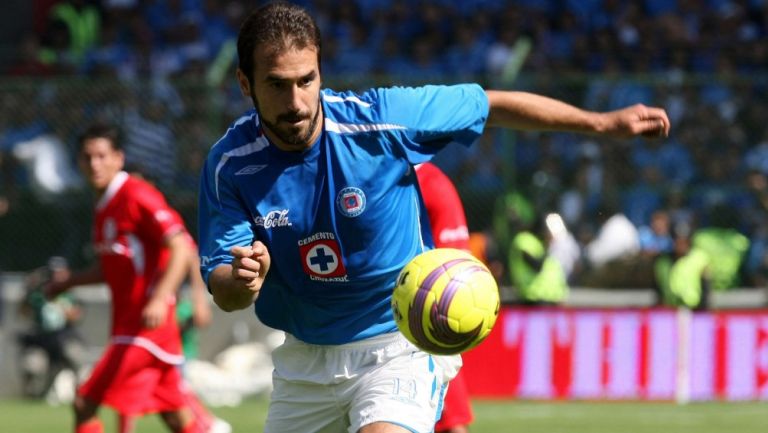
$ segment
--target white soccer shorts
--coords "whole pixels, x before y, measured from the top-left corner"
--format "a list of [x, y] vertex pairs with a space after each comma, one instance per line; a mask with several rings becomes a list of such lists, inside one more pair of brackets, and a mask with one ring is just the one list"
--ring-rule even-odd
[[461, 365], [461, 356], [436, 356], [422, 352], [405, 339], [398, 331], [357, 342], [333, 346], [308, 344], [286, 334], [286, 342], [273, 352], [273, 390], [264, 433], [356, 433], [362, 427], [371, 423], [384, 421], [401, 426], [415, 433], [428, 433], [433, 431], [434, 425], [442, 410], [443, 397], [449, 381], [454, 377]]

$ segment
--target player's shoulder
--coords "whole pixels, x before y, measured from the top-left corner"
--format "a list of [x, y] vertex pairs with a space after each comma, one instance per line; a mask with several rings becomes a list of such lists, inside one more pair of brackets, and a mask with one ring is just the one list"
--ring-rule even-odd
[[124, 187], [129, 194], [133, 196], [140, 197], [147, 195], [158, 195], [162, 196], [162, 194], [155, 186], [143, 179], [133, 176], [129, 176], [126, 180]]
[[321, 94], [326, 119], [339, 124], [370, 124], [385, 123], [391, 120], [390, 116], [391, 112], [399, 112], [410, 103], [414, 103], [420, 96], [421, 92], [418, 88], [398, 87], [375, 87], [359, 92], [349, 90], [345, 91], [338, 91], [325, 88]]
[[213, 145], [210, 150], [210, 154], [218, 157], [235, 149], [253, 142], [260, 136], [258, 125], [258, 116], [255, 110], [251, 109], [232, 122], [224, 133]]
[[133, 175], [128, 175], [122, 187], [122, 192], [123, 190], [126, 196], [133, 197], [139, 196], [143, 193], [151, 190], [149, 183]]
[[325, 88], [320, 92], [324, 107], [324, 113], [327, 119], [341, 123], [348, 123], [360, 120], [370, 120], [374, 114], [379, 99], [374, 89], [368, 90], [362, 93], [358, 93], [353, 91], [337, 91]]
[[129, 175], [125, 180], [125, 187], [131, 190], [148, 191], [159, 191], [156, 187], [147, 181], [137, 176]]

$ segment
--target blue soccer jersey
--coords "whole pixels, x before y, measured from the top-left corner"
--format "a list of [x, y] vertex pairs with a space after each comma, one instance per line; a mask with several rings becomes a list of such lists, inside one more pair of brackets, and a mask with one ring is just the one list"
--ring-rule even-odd
[[256, 238], [266, 244], [271, 256], [271, 267], [255, 305], [256, 314], [265, 325], [285, 331], [311, 344], [341, 344], [396, 330], [389, 303], [397, 274], [410, 259], [431, 246], [431, 236], [412, 165], [427, 161], [448, 143], [472, 144], [482, 132], [488, 113], [488, 100], [481, 86], [468, 85], [375, 89], [359, 94], [322, 89], [321, 98], [325, 120], [322, 134], [314, 145], [304, 152], [285, 152], [272, 145], [261, 130], [258, 115], [253, 111], [238, 119], [211, 149], [202, 176], [199, 212], [202, 271], [206, 282], [213, 268], [233, 261], [229, 251], [234, 246], [249, 246]]

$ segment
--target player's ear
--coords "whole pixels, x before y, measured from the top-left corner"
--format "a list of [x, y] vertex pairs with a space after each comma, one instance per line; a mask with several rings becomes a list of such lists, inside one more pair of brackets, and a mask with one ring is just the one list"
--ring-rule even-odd
[[242, 71], [240, 68], [237, 68], [236, 73], [238, 83], [243, 96], [247, 97], [251, 97], [250, 83], [247, 76]]

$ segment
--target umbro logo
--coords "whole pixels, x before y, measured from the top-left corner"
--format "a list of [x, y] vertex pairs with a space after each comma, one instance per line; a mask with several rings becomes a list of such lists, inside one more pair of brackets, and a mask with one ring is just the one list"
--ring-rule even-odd
[[249, 175], [254, 174], [262, 170], [268, 166], [266, 165], [248, 165], [236, 172], [235, 175]]

